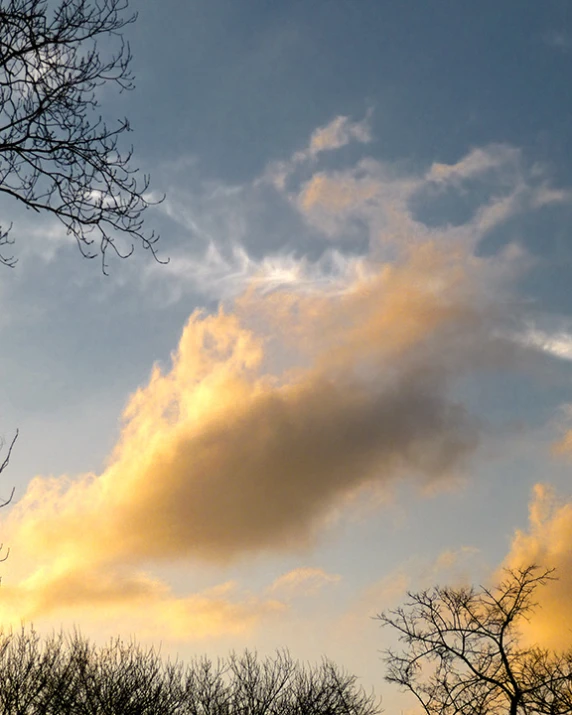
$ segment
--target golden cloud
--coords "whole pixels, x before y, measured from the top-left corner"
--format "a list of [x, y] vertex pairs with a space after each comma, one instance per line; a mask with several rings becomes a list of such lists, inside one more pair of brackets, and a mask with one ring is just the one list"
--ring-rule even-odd
[[[448, 483], [462, 471], [479, 442], [480, 424], [449, 396], [456, 377], [499, 357], [504, 345], [493, 330], [495, 319], [489, 300], [489, 265], [449, 242], [440, 246], [430, 241], [405, 242], [392, 264], [364, 257], [359, 271], [338, 282], [337, 291], [303, 291], [297, 284], [264, 293], [255, 277], [243, 295], [211, 316], [199, 311], [191, 315], [168, 367], [155, 366], [148, 382], [131, 396], [124, 412], [120, 437], [103, 472], [71, 478], [34, 478], [6, 524], [7, 537], [17, 545], [28, 570], [17, 585], [5, 590], [1, 608], [35, 617], [65, 609], [105, 608], [128, 609], [132, 603], [152, 603], [156, 619], [191, 618], [190, 608], [204, 614], [205, 623], [250, 623], [252, 613], [276, 613], [284, 606], [271, 599], [229, 601], [226, 597], [200, 594], [178, 599], [146, 570], [158, 564], [178, 561], [223, 564], [255, 554], [299, 551], [313, 544], [333, 513], [364, 487], [384, 488], [403, 477], [415, 477], [423, 487]], [[374, 178], [360, 179], [348, 187], [337, 175], [315, 174], [299, 198], [304, 209], [325, 208], [334, 216], [374, 199], [380, 189]], [[312, 137], [315, 153], [353, 139], [367, 140], [365, 126], [339, 121]], [[307, 586], [319, 576], [292, 572], [287, 583]]]
[[283, 602], [273, 597], [262, 598], [240, 590], [234, 582], [227, 582], [201, 592], [182, 597], [174, 595], [166, 585], [144, 573], [116, 566], [108, 570], [82, 566], [68, 563], [67, 567], [56, 566], [40, 568], [16, 585], [4, 584], [0, 604], [4, 625], [16, 626], [23, 620], [56, 617], [70, 623], [115, 623], [136, 632], [142, 637], [166, 637], [172, 640], [199, 640], [249, 632], [261, 622], [281, 615], [288, 609]]
[[[125, 411], [122, 435], [104, 474], [72, 481], [36, 478], [10, 517], [11, 538], [34, 554], [64, 562], [112, 563], [190, 557], [224, 562], [244, 554], [268, 550], [293, 550], [310, 544], [328, 512], [357, 487], [416, 472], [433, 481], [453, 474], [477, 445], [478, 427], [461, 406], [447, 399], [447, 383], [470, 357], [475, 340], [485, 340], [483, 317], [459, 263], [428, 246], [400, 266], [383, 268], [376, 277], [361, 281], [337, 299], [301, 295], [298, 300], [280, 293], [259, 299], [260, 314], [273, 311], [282, 329], [298, 336], [306, 366], [272, 375], [261, 371], [267, 337], [244, 327], [236, 316], [222, 311], [209, 317], [195, 312], [185, 328], [170, 371], [155, 367], [148, 385], [134, 393]], [[247, 320], [252, 300], [240, 306]], [[279, 308], [282, 298], [291, 320]]]
[[511, 549], [504, 565], [511, 568], [524, 567], [534, 563], [544, 568], [555, 568], [557, 580], [550, 582], [535, 593], [539, 606], [532, 619], [522, 627], [528, 642], [538, 643], [545, 647], [556, 649], [569, 649], [572, 644], [572, 502], [559, 501], [551, 488], [547, 485], [537, 484], [534, 488], [529, 510], [529, 531], [517, 531], [513, 539]]
[[[309, 294], [278, 291], [263, 296], [252, 289], [234, 304], [235, 313], [221, 309], [214, 316], [195, 311], [186, 325], [168, 371], [155, 366], [147, 385], [134, 392], [125, 409], [121, 436], [103, 473], [74, 479], [35, 477], [8, 520], [9, 537], [36, 567], [14, 591], [13, 603], [25, 603], [23, 610], [34, 615], [75, 606], [130, 603], [142, 599], [161, 604], [162, 613], [188, 613], [186, 602], [172, 598], [162, 584], [138, 572], [142, 564], [179, 559], [224, 563], [253, 553], [300, 550], [313, 542], [332, 512], [361, 487], [387, 484], [402, 476], [417, 475], [426, 485], [454, 477], [478, 444], [479, 424], [447, 396], [451, 380], [492, 350], [486, 303], [477, 290], [466, 256], [427, 245], [408, 252], [398, 264], [374, 266], [339, 295]], [[274, 611], [276, 606], [258, 602], [257, 609]]]

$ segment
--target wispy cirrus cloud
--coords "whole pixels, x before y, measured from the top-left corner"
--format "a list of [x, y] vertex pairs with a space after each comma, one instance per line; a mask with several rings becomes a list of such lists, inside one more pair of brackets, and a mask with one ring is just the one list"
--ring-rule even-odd
[[[171, 265], [165, 270], [151, 266], [145, 275], [155, 282], [168, 274], [173, 299], [177, 300], [190, 288], [212, 299], [233, 297], [255, 281], [272, 289], [285, 285], [310, 287], [314, 281], [320, 290], [329, 281], [338, 285], [351, 282], [357, 271], [367, 271], [368, 260], [392, 259], [402, 245], [435, 241], [475, 251], [482, 240], [515, 218], [545, 207], [571, 202], [571, 190], [552, 186], [543, 167], [528, 165], [520, 150], [505, 144], [494, 144], [475, 149], [451, 164], [435, 162], [427, 168], [412, 168], [367, 157], [335, 170], [321, 163], [322, 155], [354, 142], [364, 144], [372, 139], [369, 114], [360, 123], [341, 116], [312, 133], [307, 146], [280, 163], [271, 162], [263, 174], [248, 185], [228, 186], [211, 182], [198, 190], [196, 186], [183, 195], [176, 187], [160, 208], [187, 233], [190, 241], [179, 243], [171, 253]], [[462, 222], [454, 221], [444, 211], [437, 224], [425, 222], [423, 212], [448, 195], [474, 207]], [[257, 246], [267, 247], [261, 256]]]

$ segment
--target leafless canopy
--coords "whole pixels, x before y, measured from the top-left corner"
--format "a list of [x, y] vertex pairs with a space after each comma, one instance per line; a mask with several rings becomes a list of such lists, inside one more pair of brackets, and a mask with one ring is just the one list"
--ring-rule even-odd
[[43, 640], [33, 631], [23, 630], [16, 634], [0, 635], [0, 712], [5, 713], [25, 713], [29, 715], [71, 715], [109, 713], [121, 713], [125, 715], [377, 715], [380, 711], [373, 697], [355, 686], [355, 676], [346, 675], [327, 660], [317, 667], [305, 667], [292, 660], [286, 651], [278, 652], [275, 658], [260, 659], [250, 651], [215, 663], [205, 658], [196, 660], [185, 666], [180, 662], [165, 662], [153, 651], [143, 650], [133, 642], [125, 643], [118, 639], [103, 648], [97, 648], [77, 634], [67, 639], [62, 633]]
[[397, 631], [404, 648], [401, 652], [386, 650], [384, 659], [387, 667], [386, 680], [397, 684], [414, 695], [427, 715], [570, 715], [572, 711], [572, 653], [556, 654], [537, 647], [525, 648], [520, 645], [518, 623], [529, 617], [535, 606], [533, 599], [535, 590], [553, 578], [551, 571], [540, 571], [535, 565], [517, 570], [508, 570], [504, 581], [495, 589], [479, 588], [436, 588], [409, 595], [409, 601], [402, 607], [377, 616], [384, 626], [390, 626]]
[[[108, 125], [98, 113], [100, 90], [105, 85], [115, 85], [121, 90], [133, 89], [133, 76], [130, 69], [131, 52], [120, 31], [136, 19], [136, 14], [124, 16], [129, 0], [0, 0], [0, 191], [35, 211], [51, 213], [61, 221], [86, 257], [101, 256], [104, 273], [106, 251], [111, 248], [122, 257], [130, 255], [137, 242], [156, 256], [157, 235], [143, 232], [143, 211], [150, 204], [148, 176], [138, 177], [138, 170], [131, 167], [132, 148], [122, 152], [119, 145], [120, 136], [131, 129], [127, 118]], [[9, 250], [11, 224], [0, 228], [0, 262], [10, 265], [15, 261]], [[105, 54], [100, 52], [100, 42], [105, 44]]]

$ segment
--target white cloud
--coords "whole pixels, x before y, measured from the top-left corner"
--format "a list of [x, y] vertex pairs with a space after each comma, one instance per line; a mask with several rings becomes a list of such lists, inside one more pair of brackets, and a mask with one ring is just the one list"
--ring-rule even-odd
[[572, 333], [564, 331], [550, 332], [546, 332], [531, 326], [525, 333], [516, 335], [515, 339], [522, 344], [549, 354], [554, 357], [566, 360], [572, 360]]
[[179, 252], [171, 254], [169, 264], [158, 266], [152, 263], [146, 268], [147, 275], [154, 280], [164, 281], [166, 275], [173, 279], [169, 285], [170, 301], [178, 301], [187, 286], [211, 299], [224, 300], [233, 298], [250, 286], [257, 286], [263, 293], [275, 289], [288, 287], [301, 292], [341, 293], [360, 276], [366, 275], [369, 270], [365, 258], [358, 256], [349, 256], [336, 249], [330, 249], [313, 262], [305, 258], [299, 259], [287, 254], [268, 255], [258, 260], [250, 256], [243, 246], [237, 245], [223, 255], [222, 250], [214, 243], [210, 243], [201, 257]]

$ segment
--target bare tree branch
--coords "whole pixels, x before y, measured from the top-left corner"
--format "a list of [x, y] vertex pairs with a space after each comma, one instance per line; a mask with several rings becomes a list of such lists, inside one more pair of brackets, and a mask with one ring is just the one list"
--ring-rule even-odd
[[[8, 467], [13, 448], [19, 436], [19, 430], [16, 430], [15, 434], [10, 444], [6, 455], [0, 466], [0, 475]], [[0, 502], [0, 508], [7, 506], [12, 500], [16, 489], [13, 487], [9, 497], [5, 500]], [[0, 562], [6, 561], [10, 554], [10, 550], [8, 547], [6, 554], [0, 558]], [[2, 553], [3, 547], [3, 543], [0, 543], [0, 554]], [[0, 441], [0, 450], [3, 445]]]
[[526, 715], [570, 715], [572, 698], [572, 654], [558, 655], [539, 648], [525, 648], [520, 645], [518, 623], [529, 618], [536, 604], [533, 600], [535, 590], [554, 578], [552, 570], [539, 571], [538, 566], [532, 565], [525, 568], [506, 571], [506, 578], [494, 589], [436, 587], [419, 593], [408, 593], [409, 599], [404, 606], [377, 616], [382, 624], [396, 630], [404, 647], [403, 651], [386, 650], [384, 660], [387, 667], [386, 680], [413, 694], [427, 715]]
[[[122, 151], [118, 140], [131, 129], [127, 118], [108, 126], [98, 111], [101, 87], [115, 84], [121, 91], [133, 89], [130, 48], [121, 31], [137, 19], [136, 13], [124, 16], [129, 0], [60, 0], [56, 6], [46, 0], [0, 0], [0, 191], [35, 211], [55, 215], [75, 239], [82, 254], [90, 259], [99, 255], [106, 273], [106, 253], [111, 248], [120, 257], [130, 256], [136, 243], [148, 249], [157, 260], [156, 246], [158, 235], [143, 231], [143, 211], [155, 202], [149, 194], [149, 177], [131, 166], [132, 148]], [[15, 256], [2, 250], [12, 243], [10, 226], [0, 230], [0, 263], [14, 266]], [[116, 48], [104, 57], [97, 43], [103, 38], [107, 48], [113, 40]]]

